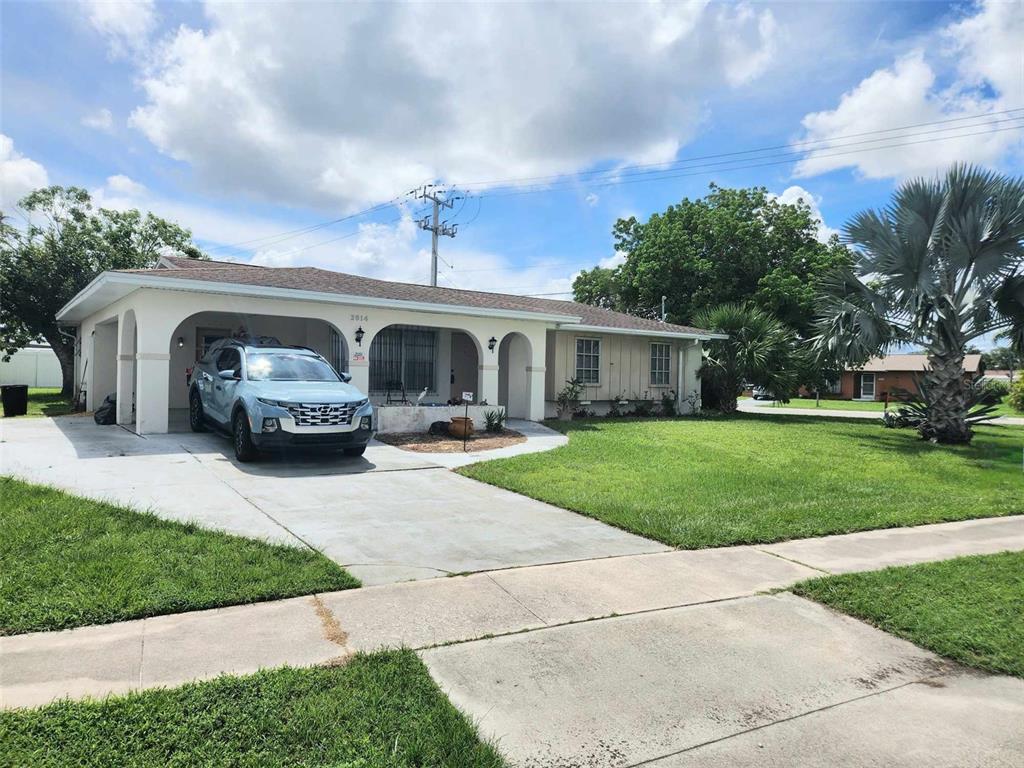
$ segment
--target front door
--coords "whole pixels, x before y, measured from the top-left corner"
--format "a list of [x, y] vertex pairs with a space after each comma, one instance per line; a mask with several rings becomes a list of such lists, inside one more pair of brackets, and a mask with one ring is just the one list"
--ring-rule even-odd
[[875, 398], [875, 373], [865, 373], [861, 375], [861, 391], [860, 398], [874, 400]]

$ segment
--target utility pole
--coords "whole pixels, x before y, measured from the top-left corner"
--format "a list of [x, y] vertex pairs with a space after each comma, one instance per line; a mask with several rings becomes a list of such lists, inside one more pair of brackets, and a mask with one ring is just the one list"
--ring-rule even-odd
[[431, 286], [437, 287], [438, 255], [438, 238], [443, 235], [454, 238], [457, 232], [457, 224], [450, 225], [446, 221], [439, 221], [440, 210], [444, 208], [451, 208], [458, 197], [447, 197], [446, 193], [438, 189], [433, 185], [426, 185], [420, 189], [413, 191], [416, 199], [431, 200], [433, 205], [432, 217], [425, 217], [417, 222], [419, 227], [423, 230], [432, 232]]

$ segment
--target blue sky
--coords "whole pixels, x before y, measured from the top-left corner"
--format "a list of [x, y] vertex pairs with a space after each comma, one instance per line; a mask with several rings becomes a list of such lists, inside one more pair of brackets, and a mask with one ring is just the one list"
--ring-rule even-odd
[[[473, 185], [474, 195], [456, 205], [459, 235], [442, 243], [441, 285], [557, 296], [580, 268], [615, 262], [610, 228], [619, 216], [646, 216], [686, 197], [702, 196], [711, 181], [726, 186], [762, 185], [789, 200], [802, 195], [822, 213], [824, 237], [861, 208], [882, 205], [899, 180], [964, 160], [1019, 174], [1024, 164], [1024, 110], [1024, 76], [1024, 2], [979, 3], [535, 4], [474, 5], [111, 3], [2, 3], [1, 150], [4, 212], [24, 191], [43, 183], [84, 186], [105, 206], [148, 208], [189, 228], [214, 257], [276, 265], [312, 265], [395, 280], [425, 282], [429, 267], [429, 236], [413, 224], [420, 205], [400, 195], [428, 179], [454, 184], [557, 175], [555, 185]], [[784, 148], [676, 166], [673, 177], [630, 176], [630, 167], [767, 148]], [[305, 233], [280, 234], [353, 214], [398, 196], [401, 204]]]

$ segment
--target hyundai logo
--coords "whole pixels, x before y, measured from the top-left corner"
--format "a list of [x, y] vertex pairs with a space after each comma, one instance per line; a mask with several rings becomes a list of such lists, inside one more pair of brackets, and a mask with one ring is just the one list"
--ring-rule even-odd
[[332, 407], [328, 405], [321, 405], [318, 409], [319, 414], [323, 415], [327, 415], [331, 413]]

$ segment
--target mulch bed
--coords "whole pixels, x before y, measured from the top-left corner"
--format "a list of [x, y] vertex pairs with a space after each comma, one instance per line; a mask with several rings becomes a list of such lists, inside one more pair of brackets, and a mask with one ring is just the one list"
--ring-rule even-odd
[[[463, 452], [463, 440], [449, 435], [433, 435], [422, 433], [391, 433], [377, 435], [376, 440], [408, 451], [430, 453]], [[500, 433], [479, 432], [469, 436], [466, 442], [466, 451], [473, 452], [491, 450], [525, 442], [527, 438], [517, 431], [505, 429]]]

